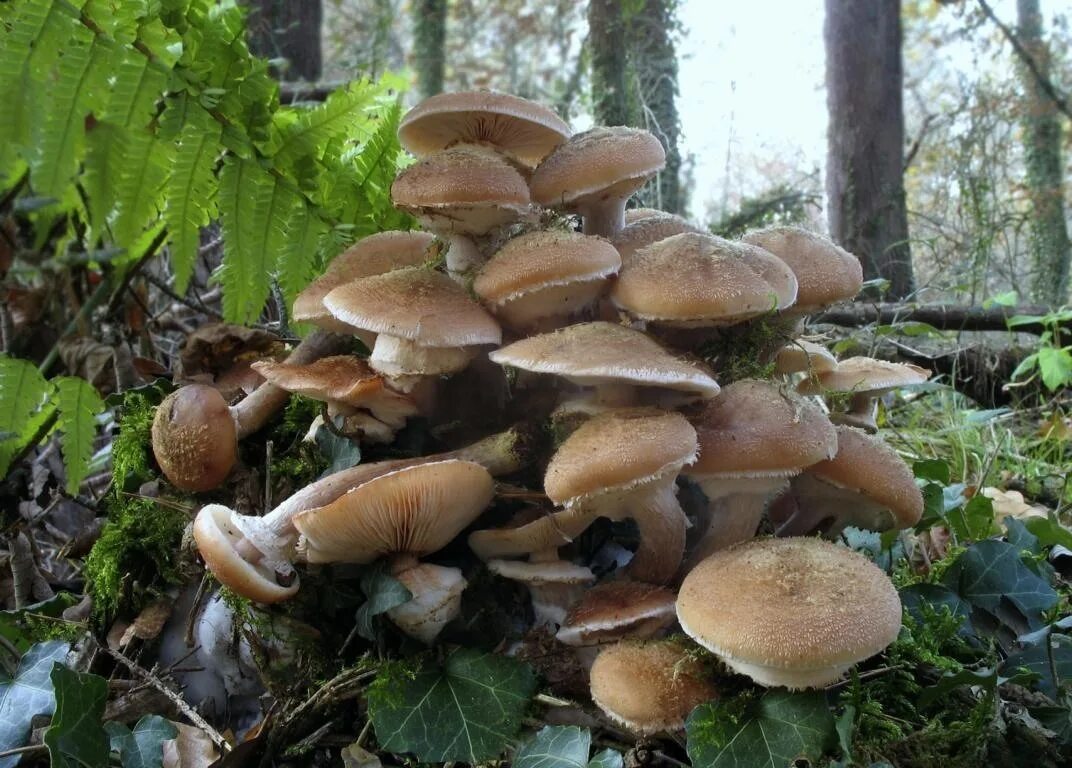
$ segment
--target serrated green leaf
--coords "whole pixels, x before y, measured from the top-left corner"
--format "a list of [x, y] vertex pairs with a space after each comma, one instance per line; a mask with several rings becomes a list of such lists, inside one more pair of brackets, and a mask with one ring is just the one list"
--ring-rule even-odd
[[546, 726], [519, 747], [512, 763], [515, 768], [587, 768], [591, 743], [591, 735], [588, 729], [575, 726]]
[[161, 203], [161, 194], [174, 151], [174, 145], [157, 139], [152, 133], [142, 129], [130, 131], [125, 147], [122, 170], [117, 179], [115, 217], [112, 223], [112, 232], [115, 243], [122, 248], [130, 248], [147, 226], [156, 221]]
[[822, 693], [792, 693], [776, 690], [767, 693], [744, 712], [737, 712], [716, 701], [700, 705], [690, 715], [686, 724], [688, 754], [694, 768], [785, 768], [801, 758], [815, 762], [836, 744], [835, 720]]
[[40, 422], [40, 416], [53, 391], [52, 387], [33, 365], [23, 360], [0, 355], [0, 433], [6, 433], [12, 436], [0, 440], [0, 478], [7, 474], [12, 460]]
[[1072, 383], [1072, 355], [1067, 348], [1043, 347], [1038, 352], [1038, 367], [1044, 384], [1049, 391], [1053, 392]]
[[[34, 646], [23, 656], [13, 679], [0, 682], [0, 752], [24, 746], [30, 734], [31, 720], [38, 714], [52, 714], [56, 706], [56, 699], [50, 674], [54, 664], [65, 659], [70, 645], [62, 641], [47, 641]], [[20, 755], [0, 757], [0, 768], [9, 768], [19, 762]]]
[[76, 672], [58, 663], [54, 663], [50, 676], [55, 692], [56, 706], [51, 725], [45, 732], [43, 740], [48, 749], [53, 768], [107, 768], [109, 756], [109, 739], [102, 722], [108, 691], [107, 680], [94, 674]]
[[216, 214], [216, 181], [213, 170], [219, 152], [220, 126], [199, 107], [190, 111], [191, 116], [179, 133], [174, 161], [166, 183], [164, 217], [168, 225], [171, 238], [170, 256], [175, 275], [175, 291], [185, 293], [199, 251], [201, 230]]
[[1021, 612], [1031, 628], [1036, 628], [1042, 624], [1042, 612], [1056, 604], [1058, 596], [1049, 583], [1024, 564], [1017, 547], [1003, 541], [987, 540], [973, 544], [956, 559], [943, 578], [943, 583], [974, 606], [996, 613], [1003, 600], [1008, 600]]
[[110, 93], [101, 115], [101, 120], [132, 129], [143, 129], [148, 126], [155, 112], [156, 105], [167, 87], [167, 74], [142, 54], [123, 50], [115, 69]]
[[328, 225], [317, 215], [313, 212], [305, 202], [301, 201], [294, 209], [290, 218], [286, 225], [286, 237], [284, 245], [279, 254], [277, 269], [279, 284], [290, 306], [294, 297], [302, 290], [317, 276], [321, 243], [328, 229]]
[[87, 473], [89, 460], [93, 452], [93, 444], [96, 433], [96, 416], [105, 410], [104, 402], [94, 388], [86, 380], [76, 377], [59, 377], [53, 380], [57, 392], [56, 399], [58, 410], [57, 428], [61, 431], [61, 446], [67, 477], [66, 489], [69, 494], [75, 495]]
[[516, 660], [467, 649], [460, 649], [451, 653], [441, 668], [425, 656], [412, 671], [394, 664], [380, 672], [368, 693], [369, 713], [381, 748], [398, 753], [411, 753], [424, 762], [462, 761], [472, 763], [495, 758], [504, 751], [520, 729], [522, 717], [536, 689], [536, 676], [527, 665]]
[[110, 741], [110, 752], [118, 752], [122, 768], [161, 768], [163, 760], [163, 742], [178, 737], [178, 730], [175, 725], [165, 718], [157, 715], [146, 715], [139, 720], [133, 730], [118, 722], [109, 722], [104, 725]]

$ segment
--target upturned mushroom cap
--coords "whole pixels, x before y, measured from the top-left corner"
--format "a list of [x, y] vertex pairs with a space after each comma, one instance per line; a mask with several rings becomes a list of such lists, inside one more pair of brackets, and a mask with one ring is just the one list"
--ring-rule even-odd
[[578, 603], [571, 607], [556, 637], [562, 643], [574, 646], [591, 646], [620, 640], [626, 638], [647, 639], [676, 621], [674, 592], [664, 587], [631, 581], [615, 581], [600, 584], [588, 590]]
[[360, 240], [334, 259], [323, 274], [311, 283], [295, 298], [292, 314], [294, 320], [312, 322], [320, 327], [343, 333], [351, 333], [353, 329], [332, 316], [323, 304], [323, 298], [334, 288], [357, 279], [384, 273], [403, 267], [418, 266], [428, 260], [430, 247], [434, 241], [434, 235], [424, 232], [405, 232], [399, 231], [378, 233]]
[[530, 212], [531, 202], [528, 186], [520, 171], [492, 148], [476, 145], [458, 145], [426, 157], [399, 173], [390, 191], [395, 206], [418, 217], [427, 228], [437, 232], [481, 236], [496, 228], [517, 222]]
[[488, 570], [504, 578], [532, 585], [559, 584], [584, 584], [595, 580], [595, 576], [590, 569], [562, 560], [526, 561], [493, 559], [487, 562]]
[[198, 492], [216, 488], [227, 476], [236, 461], [237, 431], [229, 407], [217, 390], [207, 385], [192, 384], [184, 386], [167, 396], [157, 409], [152, 426], [152, 444], [154, 455], [163, 472], [171, 484], [182, 490]]
[[603, 292], [607, 279], [616, 274], [622, 263], [618, 253], [610, 243], [600, 238], [558, 230], [531, 232], [509, 240], [483, 267], [473, 283], [474, 292], [489, 305], [492, 311], [512, 327], [522, 328], [549, 317], [568, 316], [594, 302]]
[[718, 396], [707, 403], [701, 415], [694, 420], [699, 442], [699, 460], [685, 471], [686, 476], [697, 478], [716, 476], [726, 478], [789, 477], [798, 473], [804, 468], [833, 457], [838, 451], [837, 433], [834, 426], [818, 406], [771, 382], [756, 380], [741, 380], [724, 387]]
[[802, 339], [797, 339], [787, 344], [778, 351], [775, 358], [775, 375], [786, 375], [799, 372], [807, 372], [813, 374], [823, 373], [834, 370], [837, 366], [838, 362], [836, 357], [822, 345]]
[[428, 347], [455, 347], [501, 343], [501, 331], [495, 320], [477, 303], [468, 296], [465, 289], [443, 274], [430, 269], [407, 268], [355, 281], [334, 289], [325, 296], [324, 303], [335, 317], [353, 326], [378, 333], [408, 339]]
[[689, 714], [696, 706], [717, 696], [717, 690], [707, 679], [700, 663], [688, 655], [687, 648], [679, 642], [671, 640], [656, 642], [622, 642], [603, 649], [596, 658], [590, 673], [591, 696], [596, 705], [614, 721], [639, 735], [680, 730]]
[[570, 136], [570, 128], [553, 111], [537, 103], [512, 95], [490, 91], [470, 91], [439, 94], [426, 99], [406, 114], [399, 127], [399, 140], [406, 149], [419, 157], [458, 144], [489, 144], [507, 152], [531, 168]]
[[617, 248], [622, 260], [628, 260], [636, 251], [672, 236], [685, 233], [705, 233], [705, 231], [677, 215], [651, 209], [635, 209], [646, 212], [650, 215], [637, 216], [634, 211], [626, 211], [626, 225], [612, 240], [613, 245]]
[[569, 507], [591, 497], [628, 490], [639, 485], [676, 474], [686, 465], [694, 461], [697, 453], [696, 431], [681, 414], [648, 408], [614, 410], [595, 416], [583, 424], [564, 441], [550, 461], [544, 479], [545, 492], [553, 502]]
[[798, 283], [798, 296], [793, 311], [802, 314], [813, 312], [841, 301], [852, 299], [861, 290], [863, 279], [862, 268], [858, 259], [823, 236], [799, 227], [779, 226], [747, 233], [742, 237], [743, 241], [765, 248], [787, 263], [796, 276]]
[[480, 514], [492, 499], [494, 488], [490, 473], [481, 465], [466, 461], [450, 460], [421, 464], [388, 473], [356, 487], [328, 505], [298, 513], [292, 523], [302, 535], [297, 548], [312, 563], [337, 562], [369, 563], [381, 556], [393, 554], [409, 554], [417, 557], [440, 550]]
[[709, 235], [686, 233], [664, 239], [638, 251], [624, 264], [611, 294], [614, 303], [640, 319], [687, 327], [698, 327], [738, 323], [763, 314], [792, 306], [796, 296], [796, 281], [788, 267], [776, 257], [760, 248], [748, 247]]
[[730, 667], [764, 686], [785, 686], [792, 689], [819, 687], [836, 681], [849, 667], [883, 650], [897, 637], [901, 624], [902, 609], [898, 594], [886, 574], [863, 556], [847, 548], [814, 538], [755, 539], [713, 554], [690, 572], [683, 582], [677, 598], [677, 617], [686, 633], [724, 660]]
[[532, 198], [542, 206], [572, 210], [591, 202], [613, 198], [625, 199], [665, 166], [665, 151], [656, 137], [647, 131], [624, 127], [597, 127], [572, 137], [543, 160], [534, 172], [531, 181]]
[[202, 508], [195, 519], [193, 533], [198, 549], [207, 567], [220, 582], [238, 594], [259, 603], [273, 603], [288, 599], [298, 591], [300, 584], [296, 573], [290, 586], [279, 585], [272, 566], [265, 559], [253, 564], [241, 557], [236, 548], [245, 535], [233, 524], [231, 508], [217, 504], [210, 504]]
[[417, 412], [410, 399], [387, 388], [382, 377], [363, 360], [351, 355], [328, 356], [303, 366], [273, 361], [257, 361], [251, 366], [271, 383], [290, 392], [297, 393], [315, 400], [340, 403], [357, 408], [368, 408], [370, 404], [385, 400], [395, 401], [398, 407], [403, 409], [408, 402], [411, 414]]
[[930, 377], [930, 371], [911, 364], [899, 363], [865, 357], [852, 357], [838, 362], [833, 370], [818, 372], [814, 375], [800, 382], [797, 389], [803, 394], [820, 394], [824, 391], [846, 392], [877, 395], [897, 388], [922, 383]]
[[530, 337], [493, 351], [488, 356], [496, 363], [534, 372], [561, 376], [581, 385], [597, 385], [610, 382], [618, 382], [640, 387], [653, 387], [686, 392], [705, 399], [718, 394], [719, 386], [712, 376], [700, 367], [676, 357], [644, 333], [620, 325], [604, 322], [592, 322], [572, 325], [554, 332]]
[[[848, 524], [879, 531], [914, 526], [922, 516], [924, 502], [911, 470], [901, 457], [882, 440], [853, 427], [840, 425], [836, 427], [838, 449], [835, 457], [814, 464], [792, 483], [792, 491], [808, 520], [815, 524], [825, 521], [824, 528], [836, 533]], [[809, 532], [814, 526], [802, 527], [791, 519], [783, 529], [801, 533]]]

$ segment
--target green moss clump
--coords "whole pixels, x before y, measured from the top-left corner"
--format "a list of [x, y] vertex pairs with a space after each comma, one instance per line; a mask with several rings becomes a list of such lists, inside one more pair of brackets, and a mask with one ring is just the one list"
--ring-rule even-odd
[[113, 488], [117, 494], [120, 490], [136, 487], [154, 476], [153, 463], [150, 457], [151, 431], [156, 405], [147, 395], [133, 390], [125, 395], [121, 408], [121, 426], [112, 446]]

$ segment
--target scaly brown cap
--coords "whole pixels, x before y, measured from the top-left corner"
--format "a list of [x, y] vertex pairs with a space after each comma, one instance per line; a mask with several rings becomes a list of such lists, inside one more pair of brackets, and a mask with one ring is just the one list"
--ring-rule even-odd
[[802, 314], [813, 312], [841, 301], [852, 299], [861, 290], [863, 279], [862, 268], [858, 259], [823, 236], [799, 227], [779, 226], [747, 233], [742, 237], [742, 241], [757, 245], [773, 253], [790, 266], [798, 281], [798, 298], [793, 310]]
[[272, 384], [288, 391], [321, 401], [340, 403], [358, 408], [365, 407], [371, 402], [383, 397], [393, 395], [402, 401], [410, 400], [387, 389], [383, 378], [370, 367], [366, 361], [351, 355], [328, 356], [308, 364], [300, 365], [266, 360], [253, 363], [252, 367]]
[[[636, 251], [672, 236], [685, 233], [706, 233], [702, 229], [692, 224], [680, 216], [651, 209], [635, 209], [626, 211], [626, 225], [612, 240], [623, 261], [629, 259]], [[648, 215], [638, 216], [636, 211], [645, 211]]]
[[501, 343], [501, 331], [494, 319], [466, 293], [465, 289], [445, 275], [430, 269], [406, 268], [352, 282], [334, 289], [324, 297], [324, 305], [339, 319], [358, 328], [411, 340], [422, 346], [435, 347], [455, 347]]
[[416, 465], [388, 473], [358, 486], [328, 505], [298, 513], [293, 523], [301, 535], [297, 549], [312, 563], [338, 562], [369, 563], [384, 555], [407, 554], [417, 557], [437, 551], [446, 545], [481, 513], [494, 496], [494, 486], [491, 476], [483, 466], [469, 461], [447, 460]]
[[796, 283], [789, 268], [774, 256], [758, 248], [745, 247], [714, 236], [685, 233], [664, 239], [638, 251], [623, 266], [611, 295], [613, 302], [641, 319], [679, 325], [700, 326], [736, 323], [792, 305], [796, 295]]
[[556, 637], [562, 643], [575, 646], [591, 646], [628, 638], [647, 639], [676, 621], [675, 606], [676, 593], [664, 587], [632, 581], [615, 581], [600, 584], [586, 591], [584, 597], [570, 609]]
[[779, 375], [785, 375], [798, 372], [807, 372], [813, 374], [823, 373], [834, 370], [837, 366], [838, 362], [835, 356], [822, 345], [802, 339], [796, 339], [783, 347], [778, 351], [775, 360], [775, 373]]
[[210, 490], [218, 486], [227, 477], [236, 459], [237, 434], [235, 422], [225, 401], [215, 388], [201, 384], [189, 384], [168, 395], [157, 408], [152, 425], [152, 446], [155, 458], [170, 483], [179, 489], [197, 492]]
[[583, 424], [563, 442], [548, 464], [544, 484], [547, 495], [554, 503], [569, 505], [577, 500], [615, 490], [624, 490], [671, 473], [677, 474], [683, 466], [695, 460], [697, 447], [695, 430], [681, 414], [646, 408], [614, 410], [595, 416]]
[[861, 555], [845, 547], [814, 538], [754, 539], [718, 552], [702, 562], [686, 576], [677, 598], [677, 614], [682, 628], [699, 643], [721, 657], [731, 667], [763, 685], [785, 685], [791, 688], [817, 687], [836, 681], [848, 667], [883, 650], [899, 635], [902, 611], [897, 591], [885, 573]]
[[404, 116], [399, 128], [399, 140], [406, 149], [419, 157], [458, 144], [489, 144], [508, 152], [520, 161], [532, 167], [571, 135], [570, 128], [553, 111], [537, 103], [512, 95], [490, 91], [471, 91], [438, 94], [423, 101]]

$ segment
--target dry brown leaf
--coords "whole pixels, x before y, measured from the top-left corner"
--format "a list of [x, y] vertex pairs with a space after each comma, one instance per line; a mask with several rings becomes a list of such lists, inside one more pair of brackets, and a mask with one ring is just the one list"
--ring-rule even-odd
[[210, 738], [200, 729], [180, 723], [172, 722], [178, 730], [178, 737], [164, 742], [162, 768], [207, 768], [220, 758], [220, 754]]
[[150, 641], [156, 638], [171, 615], [174, 606], [170, 601], [158, 600], [146, 606], [124, 632], [120, 640], [120, 646], [126, 646], [136, 638], [146, 641]]
[[344, 768], [381, 768], [382, 764], [380, 758], [364, 749], [355, 742], [341, 751], [341, 756]]
[[1013, 490], [1004, 491], [997, 488], [988, 486], [981, 490], [982, 495], [990, 499], [993, 506], [995, 519], [1004, 530], [1004, 518], [1011, 516], [1019, 520], [1023, 520], [1034, 517], [1048, 517], [1047, 509], [1039, 505], [1027, 504], [1021, 492]]

